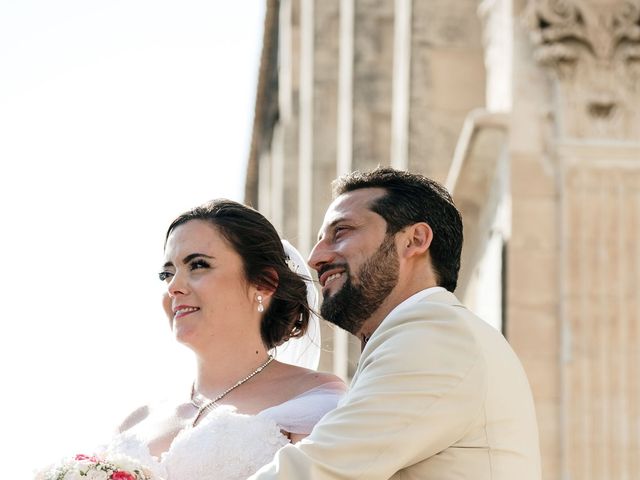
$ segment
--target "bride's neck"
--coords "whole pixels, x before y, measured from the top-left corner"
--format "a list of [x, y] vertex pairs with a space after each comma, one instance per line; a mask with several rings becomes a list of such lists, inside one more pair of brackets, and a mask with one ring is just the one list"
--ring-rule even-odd
[[251, 373], [266, 361], [269, 355], [265, 347], [261, 343], [257, 345], [237, 345], [225, 351], [220, 349], [197, 356], [195, 386], [202, 395], [212, 394], [231, 385]]

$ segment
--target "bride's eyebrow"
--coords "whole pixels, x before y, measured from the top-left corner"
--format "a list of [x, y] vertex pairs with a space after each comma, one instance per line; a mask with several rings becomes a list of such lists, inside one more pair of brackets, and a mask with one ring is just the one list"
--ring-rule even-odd
[[[215, 259], [215, 257], [204, 254], [198, 253], [193, 253], [184, 257], [182, 261], [183, 264], [187, 264], [192, 260], [199, 257], [203, 257], [209, 259]], [[173, 262], [169, 261], [168, 261], [164, 263], [163, 268], [173, 267], [174, 266]]]
[[200, 253], [193, 253], [186, 256], [182, 259], [182, 264], [187, 264], [192, 260], [196, 258], [201, 257], [209, 259], [215, 259], [215, 257]]

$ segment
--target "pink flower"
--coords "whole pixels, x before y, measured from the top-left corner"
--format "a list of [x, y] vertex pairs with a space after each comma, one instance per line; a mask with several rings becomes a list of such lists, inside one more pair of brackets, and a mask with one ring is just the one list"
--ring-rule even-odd
[[94, 456], [88, 456], [84, 454], [79, 454], [75, 455], [75, 460], [81, 461], [82, 460], [88, 460], [95, 463], [98, 463], [99, 460]]
[[111, 475], [110, 479], [113, 480], [136, 480], [136, 477], [130, 473], [125, 471], [119, 470], [118, 470]]

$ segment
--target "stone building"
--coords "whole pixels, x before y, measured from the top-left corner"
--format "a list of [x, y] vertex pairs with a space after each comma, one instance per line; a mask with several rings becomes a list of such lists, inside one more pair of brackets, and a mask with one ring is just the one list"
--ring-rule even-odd
[[[465, 218], [465, 242], [460, 282], [456, 293], [469, 307], [503, 332], [524, 363], [534, 394], [539, 422], [544, 480], [640, 478], [640, 124], [640, 0], [268, 0], [251, 154], [247, 170], [246, 199], [269, 217], [282, 234], [306, 253], [310, 251], [330, 197], [330, 181], [345, 171], [388, 165], [423, 173], [447, 184]], [[348, 377], [360, 350], [344, 333], [326, 328], [322, 367]]]

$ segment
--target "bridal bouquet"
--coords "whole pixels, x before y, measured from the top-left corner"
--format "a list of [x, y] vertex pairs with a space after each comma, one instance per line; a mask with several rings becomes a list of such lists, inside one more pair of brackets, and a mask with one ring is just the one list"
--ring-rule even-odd
[[78, 454], [50, 467], [43, 471], [37, 473], [34, 480], [162, 480], [152, 474], [150, 470], [132, 458], [122, 455], [107, 457], [98, 455], [90, 456]]

